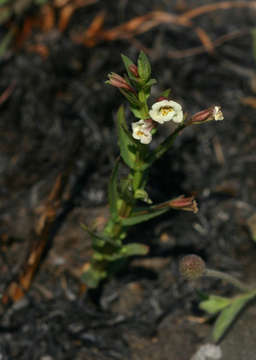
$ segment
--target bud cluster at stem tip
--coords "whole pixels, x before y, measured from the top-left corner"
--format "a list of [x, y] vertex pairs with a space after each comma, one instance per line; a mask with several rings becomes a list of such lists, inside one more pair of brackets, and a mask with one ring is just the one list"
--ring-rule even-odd
[[156, 132], [159, 125], [171, 121], [183, 128], [189, 125], [200, 124], [214, 120], [219, 121], [224, 119], [220, 106], [216, 105], [210, 107], [196, 113], [185, 123], [186, 116], [184, 116], [183, 110], [181, 105], [175, 101], [169, 99], [170, 89], [165, 90], [159, 98], [149, 108], [148, 104], [148, 100], [151, 91], [151, 87], [156, 83], [155, 79], [151, 78], [151, 65], [145, 53], [141, 51], [136, 64], [126, 56], [122, 54], [122, 59], [126, 69], [126, 74], [121, 76], [113, 72], [108, 75], [107, 83], [117, 88], [128, 101], [132, 112], [139, 121], [132, 122], [132, 137], [143, 144], [148, 144], [152, 141], [152, 137]]

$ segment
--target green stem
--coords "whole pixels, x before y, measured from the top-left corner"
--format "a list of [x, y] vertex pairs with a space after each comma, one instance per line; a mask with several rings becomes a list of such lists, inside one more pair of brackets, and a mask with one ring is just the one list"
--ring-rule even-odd
[[133, 189], [134, 193], [137, 189], [140, 189], [142, 184], [143, 180], [144, 173], [141, 171], [134, 171], [133, 178]]
[[171, 147], [178, 134], [185, 128], [190, 124], [184, 123], [183, 123], [177, 127], [172, 134], [171, 134], [157, 147], [153, 153], [149, 158], [147, 162], [151, 164], [156, 160], [163, 156], [163, 154], [167, 152]]

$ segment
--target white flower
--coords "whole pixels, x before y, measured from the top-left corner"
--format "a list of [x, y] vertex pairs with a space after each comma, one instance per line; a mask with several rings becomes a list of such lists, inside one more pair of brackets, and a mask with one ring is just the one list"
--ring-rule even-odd
[[191, 359], [192, 360], [211, 360], [209, 359], [216, 360], [214, 359], [218, 360], [222, 358], [222, 352], [220, 346], [213, 344], [208, 343], [201, 346]]
[[133, 122], [132, 124], [132, 128], [133, 132], [132, 135], [135, 139], [139, 140], [142, 144], [149, 144], [152, 140], [152, 136], [151, 132], [152, 126], [151, 124], [147, 124], [144, 120], [140, 120], [137, 122]]
[[224, 120], [224, 117], [220, 106], [214, 106], [213, 112], [213, 116], [214, 120], [218, 121], [220, 120]]
[[181, 123], [183, 120], [183, 113], [181, 105], [171, 100], [162, 100], [153, 104], [151, 109], [149, 112], [150, 117], [155, 121], [161, 124], [162, 124], [167, 121], [171, 120], [176, 123]]

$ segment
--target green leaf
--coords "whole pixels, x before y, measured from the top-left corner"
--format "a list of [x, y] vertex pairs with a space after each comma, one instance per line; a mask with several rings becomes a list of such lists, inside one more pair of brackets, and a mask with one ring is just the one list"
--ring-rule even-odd
[[143, 255], [144, 255], [148, 254], [149, 250], [149, 247], [145, 245], [137, 243], [133, 243], [126, 245], [122, 247], [122, 255], [125, 256]]
[[134, 65], [133, 61], [125, 55], [123, 54], [121, 54], [122, 59], [125, 66], [127, 72], [130, 79], [134, 79], [135, 77], [130, 71], [129, 67], [131, 66], [129, 65]]
[[83, 230], [87, 232], [91, 238], [93, 243], [93, 247], [103, 247], [107, 241], [108, 239], [104, 237], [97, 234], [91, 230], [90, 231], [89, 227], [84, 224], [80, 224]]
[[104, 253], [94, 252], [93, 256], [93, 260], [100, 262], [101, 261], [105, 261], [112, 262], [124, 257], [122, 253], [121, 252], [121, 248], [119, 249], [115, 249], [117, 250], [112, 253]]
[[135, 212], [130, 215], [129, 217], [121, 219], [121, 224], [122, 222], [123, 226], [130, 226], [147, 221], [160, 215], [166, 212], [171, 208], [167, 207], [165, 208], [158, 209], [154, 209], [148, 208], [147, 210]]
[[153, 162], [163, 156], [165, 152], [166, 152], [170, 149], [173, 144], [173, 143], [180, 131], [184, 129], [186, 126], [186, 124], [182, 123], [175, 129], [173, 133], [168, 136], [150, 155], [146, 161], [147, 165], [147, 167], [151, 166]]
[[111, 215], [114, 219], [117, 217], [118, 213], [118, 206], [117, 208], [119, 198], [118, 187], [118, 181], [117, 183], [118, 175], [118, 170], [120, 161], [119, 157], [116, 162], [109, 182], [108, 191], [108, 197], [110, 208]]
[[151, 89], [152, 85], [153, 85], [157, 83], [156, 79], [150, 79], [145, 85], [143, 88], [144, 94], [146, 95], [144, 95], [146, 100], [148, 99], [151, 93]]
[[223, 297], [211, 295], [208, 299], [201, 302], [199, 306], [199, 308], [205, 311], [210, 314], [215, 314], [222, 310], [226, 307], [231, 304], [232, 299], [230, 299]]
[[132, 106], [140, 108], [142, 105], [141, 103], [134, 94], [134, 93], [127, 91], [123, 89], [119, 88], [119, 90], [123, 95], [129, 102]]
[[117, 118], [117, 128], [118, 132], [119, 144], [121, 156], [124, 161], [127, 165], [129, 167], [133, 169], [135, 167], [136, 159], [136, 151], [138, 146], [134, 139], [130, 136], [127, 134], [129, 134], [126, 123], [125, 118], [124, 110], [123, 106], [121, 106], [118, 111]]
[[161, 94], [162, 97], [168, 98], [170, 94], [171, 90], [172, 89], [168, 89], [164, 90]]
[[244, 306], [253, 298], [256, 296], [256, 294], [255, 290], [246, 294], [233, 299], [232, 304], [227, 307], [223, 310], [222, 311], [218, 317], [214, 326], [213, 334], [213, 338], [215, 342], [218, 342], [235, 319]]
[[98, 234], [91, 230], [84, 224], [80, 224], [83, 229], [84, 230], [88, 233], [92, 240], [92, 244], [93, 248], [97, 251], [102, 248], [107, 244], [111, 244], [113, 246], [119, 246], [118, 239], [113, 239], [108, 236], [104, 235], [108, 233], [102, 234]]
[[138, 58], [138, 72], [140, 77], [145, 83], [149, 80], [151, 73], [151, 66], [149, 61], [147, 57], [143, 51], [141, 51]]
[[150, 87], [156, 84], [157, 82], [157, 80], [153, 78], [149, 80], [145, 85], [146, 87]]
[[103, 271], [101, 271], [94, 269], [90, 266], [89, 269], [82, 274], [82, 281], [84, 281], [89, 288], [97, 288], [101, 280], [102, 280], [107, 277], [107, 272], [102, 270]]
[[148, 193], [143, 189], [136, 189], [134, 196], [135, 199], [139, 199], [149, 204], [152, 204], [152, 201], [149, 197]]
[[143, 118], [143, 109], [130, 105], [130, 109], [133, 114], [136, 118], [141, 119]]

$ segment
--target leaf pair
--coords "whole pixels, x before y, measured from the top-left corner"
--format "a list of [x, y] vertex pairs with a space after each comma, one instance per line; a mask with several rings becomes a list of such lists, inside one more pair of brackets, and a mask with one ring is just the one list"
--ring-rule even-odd
[[201, 302], [199, 307], [203, 310], [207, 312], [212, 315], [219, 313], [219, 314], [215, 323], [213, 333], [212, 335], [215, 342], [218, 342], [222, 337], [231, 325], [242, 309], [247, 305], [249, 301], [256, 297], [256, 289], [245, 294], [230, 299], [228, 298], [217, 296], [209, 296], [208, 299]]

